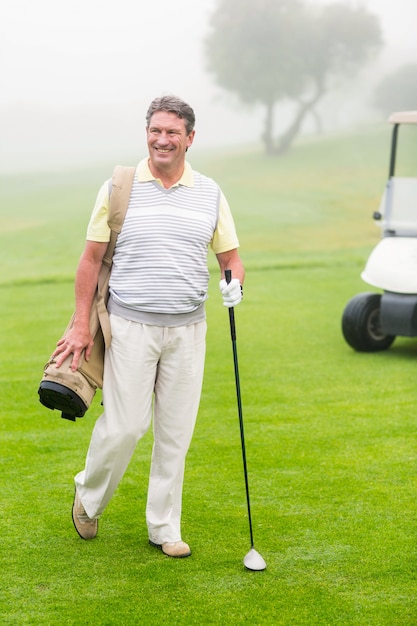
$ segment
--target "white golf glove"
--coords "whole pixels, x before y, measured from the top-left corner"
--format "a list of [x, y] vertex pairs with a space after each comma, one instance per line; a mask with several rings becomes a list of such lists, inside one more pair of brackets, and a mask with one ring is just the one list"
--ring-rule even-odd
[[242, 298], [242, 289], [238, 278], [234, 278], [228, 284], [225, 279], [220, 280], [219, 286], [223, 299], [223, 305], [230, 308], [237, 305], [241, 302]]

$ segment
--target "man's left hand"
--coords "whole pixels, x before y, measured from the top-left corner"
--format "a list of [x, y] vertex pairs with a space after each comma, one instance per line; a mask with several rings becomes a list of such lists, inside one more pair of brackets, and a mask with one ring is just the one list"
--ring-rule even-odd
[[225, 279], [222, 279], [219, 284], [220, 289], [223, 299], [223, 305], [229, 308], [233, 307], [237, 305], [241, 302], [242, 298], [242, 290], [240, 282], [237, 278], [233, 278], [228, 284]]

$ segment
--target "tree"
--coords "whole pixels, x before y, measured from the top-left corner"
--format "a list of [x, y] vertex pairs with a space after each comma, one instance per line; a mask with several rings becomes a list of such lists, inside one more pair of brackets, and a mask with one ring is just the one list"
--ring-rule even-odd
[[393, 72], [383, 78], [377, 86], [375, 90], [373, 101], [378, 110], [387, 115], [396, 111], [417, 110], [417, 64], [409, 64], [400, 67]]
[[[262, 104], [266, 110], [264, 130], [262, 137], [267, 154], [283, 153], [288, 150], [299, 131], [306, 114], [315, 113], [316, 105], [329, 89], [332, 76], [350, 74], [358, 69], [381, 44], [381, 35], [378, 19], [362, 8], [354, 8], [340, 4], [306, 8], [301, 0], [219, 0], [210, 22], [210, 30], [205, 41], [205, 47], [208, 70], [215, 75], [218, 84], [227, 90], [236, 93], [244, 104]], [[274, 111], [276, 103], [289, 98], [297, 104], [295, 118], [276, 144], [274, 137]]]

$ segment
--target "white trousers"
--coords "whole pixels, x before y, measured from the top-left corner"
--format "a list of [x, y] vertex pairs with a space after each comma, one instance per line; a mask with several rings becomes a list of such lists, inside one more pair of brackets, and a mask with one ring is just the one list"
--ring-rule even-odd
[[150, 427], [153, 412], [153, 427], [154, 437], [146, 512], [149, 539], [158, 544], [181, 540], [181, 521], [182, 493], [185, 459], [192, 437], [200, 400], [204, 369], [206, 321], [179, 327], [163, 327], [144, 325], [111, 315], [112, 342], [110, 348], [106, 350], [103, 385], [103, 413], [94, 426], [84, 470], [75, 476], [75, 484], [87, 515], [91, 518], [99, 517], [110, 500], [126, 470], [137, 443]]

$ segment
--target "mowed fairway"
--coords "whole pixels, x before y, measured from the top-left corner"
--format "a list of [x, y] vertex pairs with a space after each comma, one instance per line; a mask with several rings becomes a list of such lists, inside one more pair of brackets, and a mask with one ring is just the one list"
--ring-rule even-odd
[[[82, 468], [92, 428], [101, 408], [99, 392], [86, 417], [72, 424], [38, 404], [37, 390], [42, 369], [73, 308], [73, 278], [96, 190], [112, 169], [104, 167], [87, 171], [2, 178], [0, 250], [3, 271], [0, 280], [1, 481], [0, 552], [2, 561], [0, 581], [1, 624], [184, 625], [415, 625], [417, 621], [417, 406], [417, 340], [400, 337], [386, 353], [357, 354], [345, 344], [340, 329], [343, 308], [353, 294], [371, 289], [360, 280], [360, 271], [380, 235], [370, 216], [378, 207], [387, 176], [390, 127], [383, 125], [356, 135], [302, 142], [284, 159], [270, 160], [255, 150], [189, 155], [192, 165], [219, 181], [232, 206], [241, 241], [241, 254], [247, 269], [244, 300], [235, 313], [255, 546], [267, 562], [266, 572], [248, 572], [241, 563], [250, 546], [228, 315], [221, 303], [215, 257], [210, 253], [211, 283], [207, 309], [209, 329], [205, 381], [198, 423], [187, 461], [182, 534], [194, 552], [188, 560], [169, 559], [148, 545], [144, 518], [152, 434], [141, 441], [122, 483], [100, 521], [99, 536], [92, 542], [81, 541], [72, 526], [73, 475]], [[414, 139], [400, 143], [403, 172], [415, 175], [417, 162]]]

